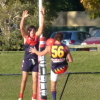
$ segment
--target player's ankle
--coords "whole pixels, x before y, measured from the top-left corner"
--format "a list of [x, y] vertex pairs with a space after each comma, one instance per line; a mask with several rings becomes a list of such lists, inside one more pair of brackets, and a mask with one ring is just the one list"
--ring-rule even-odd
[[37, 96], [38, 95], [34, 94], [32, 96], [33, 100], [36, 100]]
[[23, 99], [24, 93], [20, 93], [19, 98], [22, 99]]

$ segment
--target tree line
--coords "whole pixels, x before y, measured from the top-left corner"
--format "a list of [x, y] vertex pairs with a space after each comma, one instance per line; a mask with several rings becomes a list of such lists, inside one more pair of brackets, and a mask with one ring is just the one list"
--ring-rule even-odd
[[[26, 29], [29, 25], [33, 25], [37, 27], [38, 27], [38, 0], [0, 0], [0, 50], [23, 50], [23, 39], [20, 33], [20, 31], [19, 26], [22, 14], [22, 13], [24, 10], [28, 10], [30, 15], [30, 16], [27, 20], [25, 24]], [[45, 19], [45, 25], [44, 36], [48, 37], [47, 34], [50, 35], [49, 30], [50, 32], [50, 26], [53, 24], [51, 24], [54, 18], [57, 18], [59, 12], [62, 11], [83, 11], [85, 10], [84, 3], [82, 0], [80, 3], [80, 0], [43, 0], [43, 6], [44, 6], [46, 10]], [[94, 0], [89, 0], [92, 1]]]

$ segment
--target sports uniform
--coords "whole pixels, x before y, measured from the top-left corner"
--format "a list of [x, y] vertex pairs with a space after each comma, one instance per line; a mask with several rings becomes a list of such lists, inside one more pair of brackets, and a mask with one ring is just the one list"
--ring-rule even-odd
[[34, 48], [38, 49], [39, 42], [38, 41], [38, 37], [36, 34], [34, 37], [30, 37], [29, 34], [26, 39], [26, 43], [24, 45], [25, 52], [23, 64], [22, 69], [22, 71], [26, 71], [27, 72], [31, 71], [38, 72], [38, 56], [35, 54], [33, 53], [32, 55], [29, 51], [30, 47], [34, 47], [32, 48], [36, 47]]
[[54, 39], [50, 38], [51, 39], [47, 40], [46, 46], [47, 45], [46, 49], [44, 51], [40, 52], [33, 48], [31, 48], [30, 52], [35, 53], [40, 56], [42, 56], [48, 53], [50, 53], [51, 57], [52, 64], [51, 67], [51, 76], [50, 74], [51, 78], [51, 91], [53, 100], [56, 100], [56, 96], [57, 92], [56, 91], [56, 87], [57, 79], [59, 74], [62, 74], [66, 72], [68, 68], [68, 63], [66, 59], [67, 58], [69, 62], [73, 62], [73, 59], [70, 53], [70, 52], [69, 48], [65, 45], [61, 43], [62, 39], [63, 39], [63, 35], [62, 32], [58, 32], [55, 36]]
[[66, 60], [67, 52], [67, 47], [63, 44], [55, 44], [51, 46], [51, 58], [52, 62], [51, 73], [51, 79], [52, 81], [56, 81], [59, 73], [60, 74], [61, 74], [66, 72], [68, 68], [68, 64]]

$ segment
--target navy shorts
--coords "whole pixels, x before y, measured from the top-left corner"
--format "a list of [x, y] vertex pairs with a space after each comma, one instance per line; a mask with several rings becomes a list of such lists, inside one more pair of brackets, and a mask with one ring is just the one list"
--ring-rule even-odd
[[64, 62], [54, 63], [52, 63], [52, 71], [57, 74], [61, 74], [66, 72], [68, 68], [68, 64], [65, 60]]
[[34, 71], [32, 72], [38, 72], [38, 59], [24, 59], [23, 62], [22, 67], [22, 71], [30, 72]]

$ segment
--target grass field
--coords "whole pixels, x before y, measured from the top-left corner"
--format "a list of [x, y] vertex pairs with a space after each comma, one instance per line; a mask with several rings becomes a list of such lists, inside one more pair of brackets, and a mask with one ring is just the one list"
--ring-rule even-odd
[[[100, 74], [70, 74], [65, 88], [64, 93], [61, 100], [100, 100], [99, 93], [100, 95]], [[79, 51], [75, 52], [76, 51], [72, 52], [71, 51], [74, 61], [73, 63], [69, 63], [69, 67], [68, 72], [100, 72], [100, 52], [91, 52]], [[0, 100], [17, 100], [19, 95], [20, 84], [21, 80], [21, 75], [8, 75], [10, 76], [3, 75], [5, 76], [0, 75]], [[0, 52], [0, 74], [21, 74], [21, 66], [24, 54], [23, 52]], [[64, 75], [60, 75], [57, 86], [57, 100], [59, 100], [60, 96], [68, 74]], [[31, 79], [31, 75], [29, 75], [29, 76], [26, 89], [25, 92], [25, 96], [24, 100], [31, 100], [32, 91], [31, 87], [32, 83]], [[50, 86], [50, 75], [47, 75], [48, 96], [48, 100], [53, 100], [51, 99]], [[50, 56], [48, 55], [46, 56], [47, 64], [47, 73], [50, 73]]]

